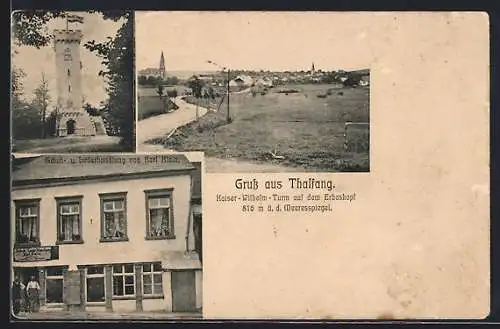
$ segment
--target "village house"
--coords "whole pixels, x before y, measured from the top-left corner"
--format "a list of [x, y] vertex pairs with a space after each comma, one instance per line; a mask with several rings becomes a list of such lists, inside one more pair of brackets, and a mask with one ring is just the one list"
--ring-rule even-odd
[[41, 311], [60, 310], [123, 312], [148, 311], [177, 312], [200, 312], [202, 304], [201, 223], [201, 162], [191, 162], [183, 155], [43, 155], [13, 160], [11, 206], [12, 274], [25, 283], [33, 275], [40, 284], [39, 304]]

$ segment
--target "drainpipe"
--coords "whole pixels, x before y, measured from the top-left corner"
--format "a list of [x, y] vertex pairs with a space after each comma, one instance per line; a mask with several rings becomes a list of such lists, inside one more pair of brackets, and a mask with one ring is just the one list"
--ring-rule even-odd
[[191, 174], [190, 177], [190, 190], [189, 209], [187, 221], [187, 227], [186, 231], [185, 240], [186, 253], [190, 252], [189, 251], [189, 236], [191, 224], [192, 210], [192, 205], [193, 185], [193, 180]]

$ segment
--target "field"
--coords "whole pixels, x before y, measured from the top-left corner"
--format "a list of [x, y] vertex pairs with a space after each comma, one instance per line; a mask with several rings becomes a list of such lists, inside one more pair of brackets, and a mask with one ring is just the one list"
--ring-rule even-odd
[[[230, 114], [233, 122], [226, 124], [226, 100], [218, 113], [210, 112], [198, 121], [185, 126], [167, 140], [154, 141], [164, 143], [165, 147], [182, 151], [204, 151], [208, 157], [231, 158], [258, 162], [271, 163], [301, 168], [307, 171], [369, 171], [369, 125], [356, 126], [348, 130], [348, 146], [344, 145], [345, 122], [369, 122], [369, 88], [338, 88], [327, 92], [331, 85], [292, 85], [283, 87], [300, 90], [298, 93], [277, 93], [278, 88], [271, 89], [266, 95], [246, 93], [232, 94], [230, 98]], [[316, 95], [328, 95], [322, 99]]]

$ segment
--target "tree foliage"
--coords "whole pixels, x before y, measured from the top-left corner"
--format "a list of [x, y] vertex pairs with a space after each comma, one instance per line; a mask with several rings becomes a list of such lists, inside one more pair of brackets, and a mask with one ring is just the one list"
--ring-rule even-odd
[[49, 87], [48, 82], [45, 78], [45, 75], [42, 73], [41, 79], [39, 85], [34, 91], [34, 97], [32, 101], [32, 107], [38, 111], [40, 117], [41, 123], [41, 138], [46, 138], [45, 125], [45, 120], [47, 115], [47, 111], [51, 97], [49, 93]]
[[21, 69], [16, 67], [13, 67], [11, 77], [11, 90], [12, 102], [16, 102], [20, 101], [24, 91], [22, 79], [26, 76], [25, 72]]
[[133, 65], [133, 12], [125, 11], [113, 11], [109, 12], [102, 12], [103, 18], [115, 21], [124, 20], [124, 22], [117, 32], [114, 38], [109, 37], [105, 42], [99, 43], [92, 40], [83, 45], [89, 50], [97, 54], [102, 59], [102, 63], [106, 68], [106, 70], [100, 71], [99, 75], [105, 77], [108, 85], [106, 89], [109, 96], [106, 112], [109, 124], [115, 127], [118, 133], [122, 138], [122, 143], [128, 148], [133, 148], [135, 143], [135, 130], [134, 132], [135, 115], [134, 111], [135, 107], [133, 93], [134, 88]]
[[12, 18], [12, 32], [14, 37], [14, 41], [16, 45], [30, 46], [40, 48], [48, 45], [52, 39], [47, 28], [47, 24], [50, 20], [64, 15], [64, 11], [51, 11], [29, 10], [20, 11], [14, 12]]
[[179, 83], [179, 79], [176, 76], [168, 77], [164, 79], [158, 76], [151, 76], [139, 75], [138, 78], [138, 84], [142, 86], [156, 86], [159, 84], [168, 85], [173, 86], [171, 85], [176, 85]]
[[197, 98], [201, 98], [202, 96], [202, 90], [204, 85], [203, 81], [198, 78], [197, 76], [192, 76], [188, 81], [188, 87], [192, 89], [193, 95]]

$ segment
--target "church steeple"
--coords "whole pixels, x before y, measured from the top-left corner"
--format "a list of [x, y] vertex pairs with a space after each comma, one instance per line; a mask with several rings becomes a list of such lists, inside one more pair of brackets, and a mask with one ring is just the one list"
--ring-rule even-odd
[[166, 78], [165, 77], [165, 61], [163, 51], [161, 53], [159, 68], [159, 74], [162, 79]]

